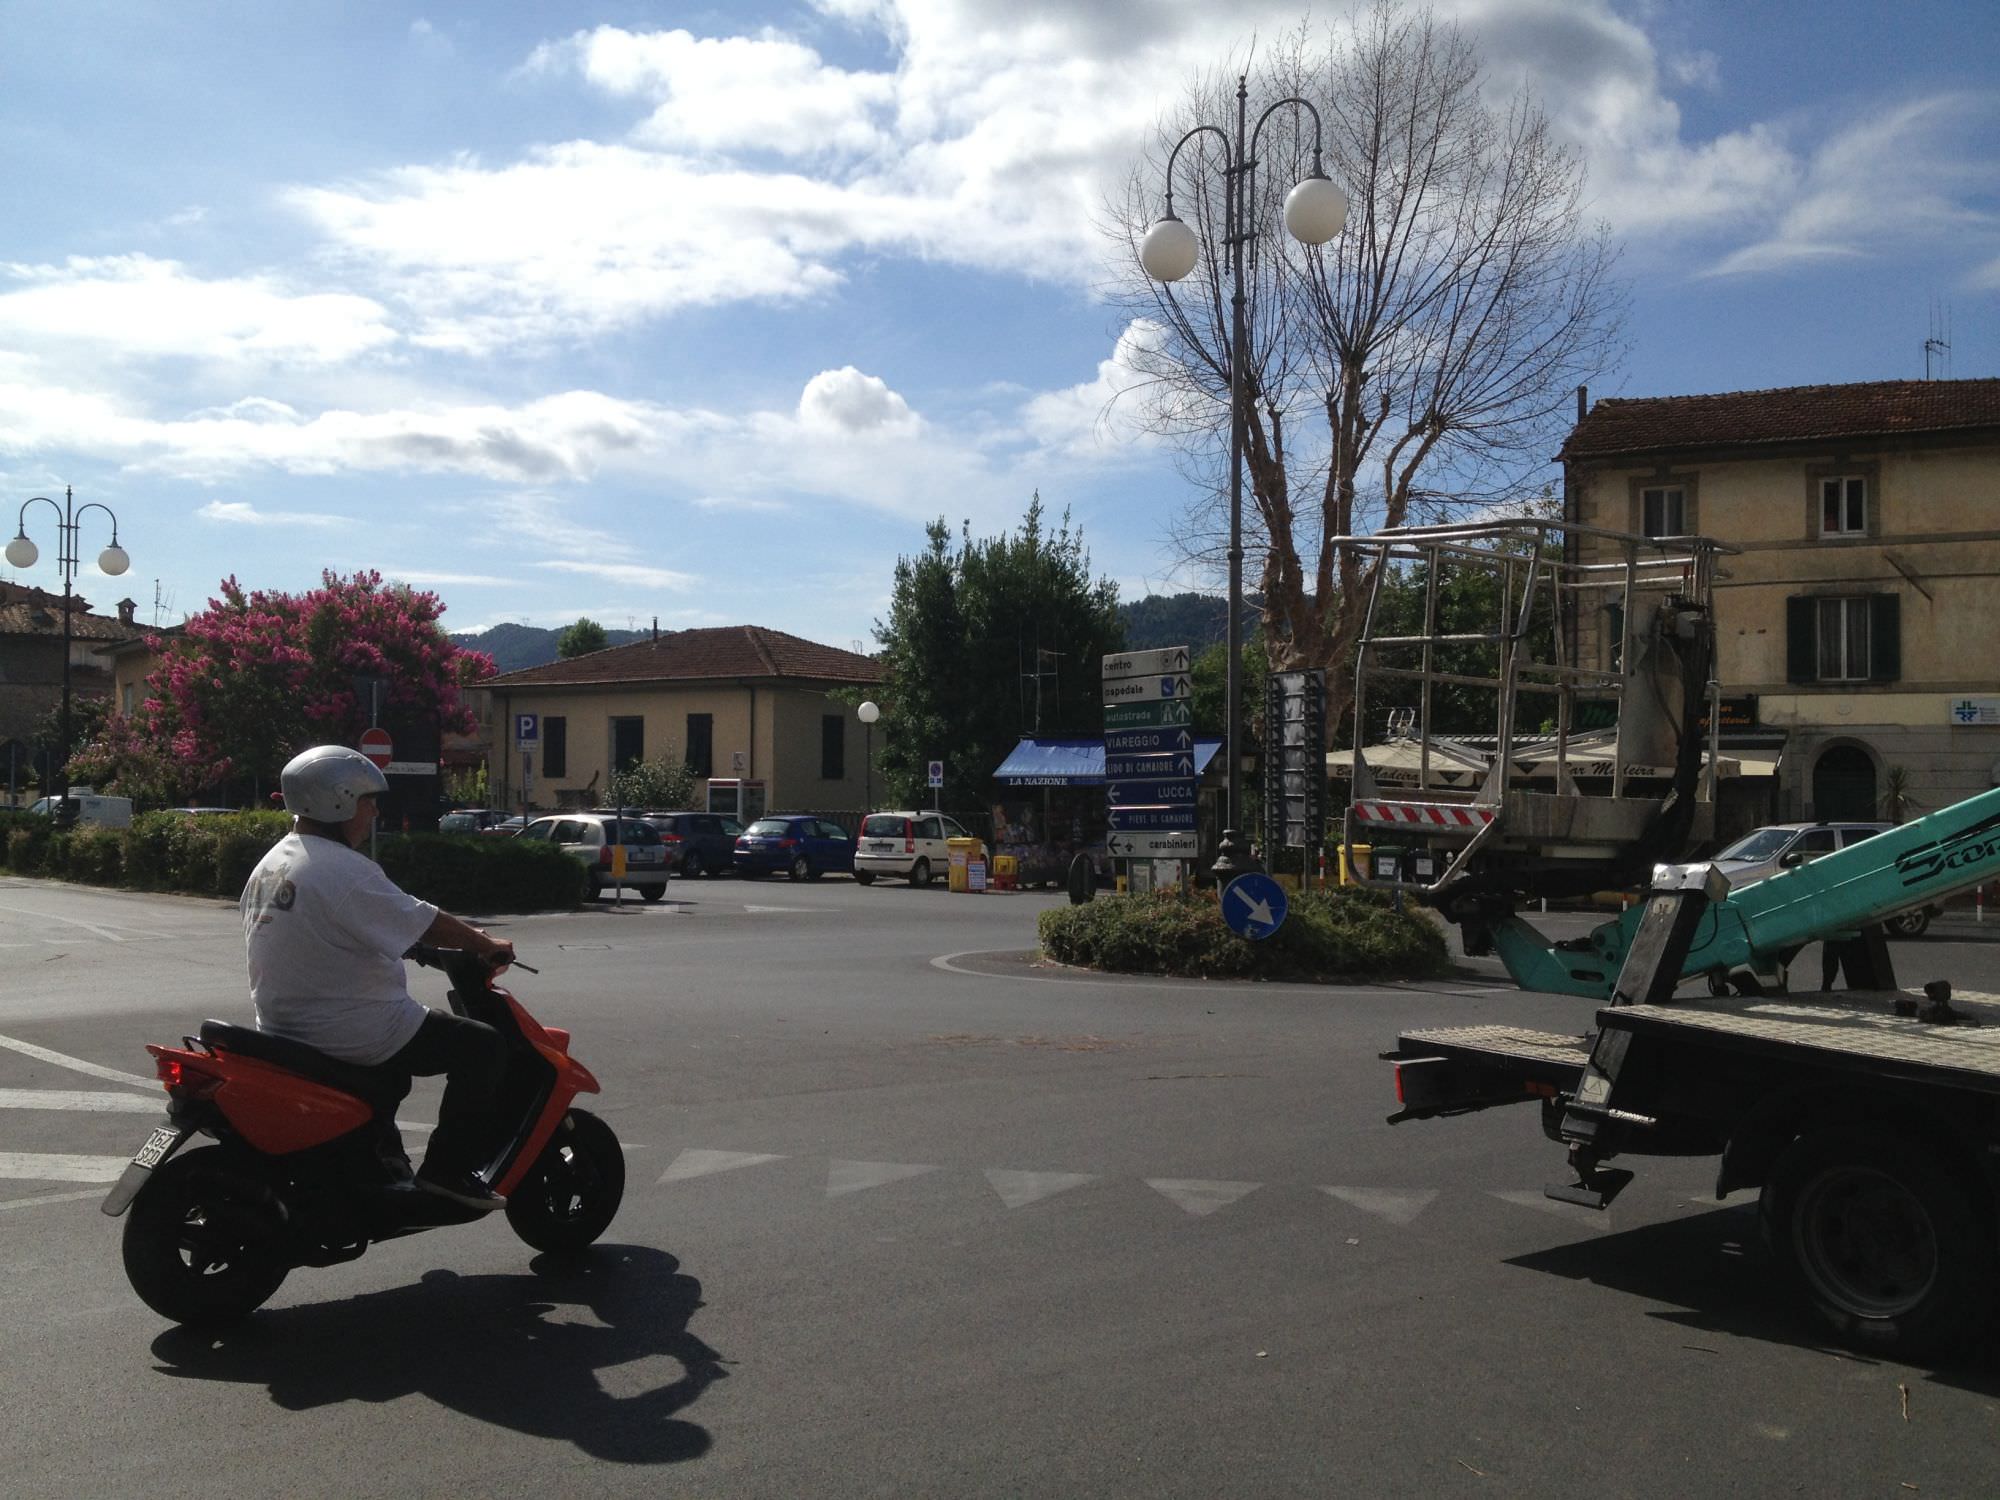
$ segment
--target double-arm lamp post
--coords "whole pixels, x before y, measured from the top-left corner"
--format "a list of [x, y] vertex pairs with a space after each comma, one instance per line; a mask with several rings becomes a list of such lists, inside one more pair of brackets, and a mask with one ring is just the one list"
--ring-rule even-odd
[[98, 557], [98, 568], [109, 577], [126, 573], [130, 559], [118, 542], [116, 514], [100, 503], [90, 502], [78, 508], [73, 503], [73, 490], [67, 487], [61, 503], [44, 496], [32, 497], [22, 504], [17, 519], [17, 535], [7, 545], [3, 553], [10, 566], [24, 570], [36, 564], [40, 549], [25, 533], [25, 511], [34, 503], [47, 503], [57, 510], [59, 518], [59, 562], [63, 586], [63, 630], [60, 726], [61, 739], [54, 774], [56, 791], [66, 798], [69, 786], [67, 767], [71, 744], [71, 707], [72, 583], [80, 561], [78, 518], [87, 510], [101, 510], [111, 519], [112, 542]]
[[1314, 133], [1313, 170], [1290, 190], [1282, 211], [1287, 230], [1301, 243], [1317, 246], [1332, 240], [1345, 228], [1347, 196], [1323, 173], [1321, 120], [1314, 106], [1299, 96], [1280, 99], [1265, 109], [1246, 137], [1247, 79], [1239, 76], [1234, 140], [1220, 126], [1205, 124], [1190, 129], [1175, 146], [1167, 164], [1164, 214], [1146, 233], [1138, 253], [1145, 273], [1164, 282], [1179, 281], [1193, 270], [1199, 257], [1199, 239], [1173, 212], [1173, 170], [1182, 149], [1199, 134], [1212, 134], [1221, 140], [1225, 181], [1224, 243], [1229, 257], [1232, 289], [1229, 376], [1231, 418], [1227, 703], [1228, 817], [1212, 873], [1219, 884], [1254, 866], [1240, 832], [1244, 809], [1242, 797], [1242, 468], [1247, 420], [1248, 363], [1243, 266], [1245, 245], [1257, 231], [1248, 221], [1255, 188], [1256, 144], [1264, 125], [1281, 106], [1298, 106], [1311, 116]]

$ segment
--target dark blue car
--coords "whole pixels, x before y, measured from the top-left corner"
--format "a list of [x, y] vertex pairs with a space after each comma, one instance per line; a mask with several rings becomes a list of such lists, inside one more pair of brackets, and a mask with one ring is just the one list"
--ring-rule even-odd
[[783, 869], [793, 880], [818, 879], [828, 871], [852, 873], [855, 842], [838, 824], [808, 815], [782, 815], [761, 818], [752, 823], [736, 841], [733, 860], [739, 875], [758, 877]]

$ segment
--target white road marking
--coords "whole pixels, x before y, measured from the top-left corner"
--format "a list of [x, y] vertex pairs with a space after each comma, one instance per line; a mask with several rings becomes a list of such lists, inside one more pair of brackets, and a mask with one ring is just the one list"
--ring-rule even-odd
[[1095, 1174], [990, 1169], [985, 1169], [984, 1175], [1008, 1209], [1015, 1209], [1079, 1186], [1099, 1180]]
[[747, 913], [820, 913], [835, 910], [830, 908], [802, 908], [786, 906], [756, 905], [747, 905], [742, 909]]
[[[32, 917], [40, 921], [57, 921], [78, 927], [112, 942], [123, 943], [127, 939], [117, 931], [75, 918], [49, 912], [0, 904], [0, 911], [8, 911]], [[144, 929], [127, 929], [135, 935], [154, 938], [165, 938], [166, 934]]]
[[937, 1166], [897, 1163], [833, 1160], [829, 1165], [826, 1193], [828, 1197], [856, 1192], [940, 1170]]
[[0, 1211], [24, 1208], [47, 1204], [102, 1200], [105, 1195], [100, 1187], [86, 1190], [43, 1195], [0, 1202]]
[[1608, 1211], [1598, 1210], [1550, 1199], [1540, 1190], [1490, 1191], [1489, 1196], [1522, 1207], [1534, 1209], [1560, 1217], [1573, 1224], [1578, 1224], [1598, 1232], [1604, 1232], [1612, 1227]]
[[1438, 1195], [1435, 1190], [1391, 1190], [1387, 1189], [1327, 1186], [1322, 1191], [1343, 1202], [1400, 1226], [1409, 1225]]
[[785, 1159], [782, 1155], [689, 1149], [681, 1151], [673, 1162], [657, 1180], [661, 1184], [742, 1168]]
[[0, 1035], [0, 1046], [41, 1061], [108, 1081], [125, 1083], [149, 1089], [158, 1088], [158, 1080], [105, 1067], [43, 1048], [31, 1043]]
[[42, 1110], [163, 1114], [166, 1106], [164, 1094], [154, 1098], [133, 1094], [81, 1091], [0, 1088], [0, 1109]]
[[1192, 1215], [1205, 1216], [1234, 1203], [1261, 1185], [1254, 1182], [1226, 1181], [1194, 1179], [1146, 1179], [1147, 1184]]
[[131, 1159], [127, 1156], [79, 1155], [52, 1153], [0, 1153], [0, 1179], [108, 1183], [116, 1182]]

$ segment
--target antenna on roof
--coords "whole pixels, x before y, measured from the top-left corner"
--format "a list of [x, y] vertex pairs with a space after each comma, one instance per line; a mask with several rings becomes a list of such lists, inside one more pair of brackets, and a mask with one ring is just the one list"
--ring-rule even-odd
[[1930, 313], [1930, 336], [1924, 341], [1925, 380], [1950, 379], [1950, 307], [1933, 295]]

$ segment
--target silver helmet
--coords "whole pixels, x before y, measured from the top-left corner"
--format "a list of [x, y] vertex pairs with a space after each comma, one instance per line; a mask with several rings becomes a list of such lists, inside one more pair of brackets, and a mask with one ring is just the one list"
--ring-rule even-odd
[[281, 786], [286, 810], [295, 816], [326, 824], [344, 823], [354, 814], [361, 798], [388, 791], [387, 779], [376, 765], [358, 751], [345, 746], [328, 744], [308, 748], [289, 761], [281, 772]]

